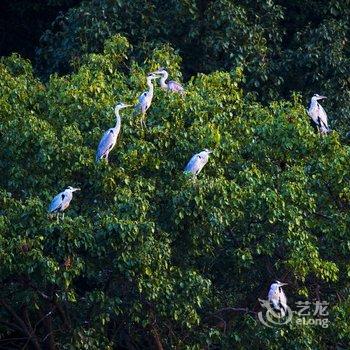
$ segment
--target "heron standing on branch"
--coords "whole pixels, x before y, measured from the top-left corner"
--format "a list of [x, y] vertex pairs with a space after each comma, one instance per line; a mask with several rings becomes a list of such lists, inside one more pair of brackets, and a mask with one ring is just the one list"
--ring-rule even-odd
[[141, 125], [142, 127], [146, 127], [145, 121], [145, 117], [146, 113], [150, 106], [153, 98], [154, 91], [154, 87], [152, 81], [153, 80], [157, 78], [157, 76], [152, 73], [149, 73], [147, 77], [147, 84], [149, 88], [149, 90], [144, 92], [139, 96], [138, 101], [139, 101], [137, 105], [135, 106], [135, 110], [137, 113], [141, 113]]
[[327, 115], [325, 111], [322, 106], [318, 103], [318, 101], [326, 98], [325, 96], [320, 96], [322, 95], [315, 94], [311, 99], [311, 101], [308, 109], [308, 113], [311, 119], [313, 124], [321, 134], [326, 134], [330, 132], [331, 130], [328, 125], [328, 120]]
[[268, 295], [268, 299], [272, 308], [280, 313], [281, 317], [284, 317], [286, 313], [287, 309], [287, 299], [285, 294], [282, 288], [282, 286], [287, 285], [287, 283], [282, 283], [278, 281], [275, 281], [275, 283], [271, 284], [270, 289]]
[[109, 152], [113, 149], [115, 145], [120, 131], [121, 125], [121, 118], [119, 113], [120, 109], [125, 108], [131, 106], [123, 103], [118, 103], [115, 107], [116, 124], [114, 128], [111, 128], [106, 131], [103, 135], [98, 146], [96, 154], [96, 161], [99, 162], [99, 161], [104, 158], [108, 163], [108, 160]]
[[64, 219], [64, 211], [69, 205], [71, 201], [73, 196], [73, 192], [81, 190], [79, 189], [81, 188], [76, 188], [69, 186], [68, 188], [54, 197], [49, 206], [48, 210], [49, 214], [56, 214], [57, 216], [57, 223], [59, 220], [59, 213], [62, 213], [62, 219]]
[[194, 155], [190, 160], [186, 166], [184, 172], [188, 172], [193, 174], [197, 176], [202, 169], [208, 161], [209, 157], [209, 154], [213, 151], [206, 149], [199, 153]]
[[171, 80], [171, 81], [166, 82], [167, 79], [169, 75], [165, 68], [160, 68], [152, 74], [161, 75], [160, 82], [160, 84], [161, 88], [175, 92], [183, 94], [184, 93], [184, 89], [182, 85], [179, 83]]

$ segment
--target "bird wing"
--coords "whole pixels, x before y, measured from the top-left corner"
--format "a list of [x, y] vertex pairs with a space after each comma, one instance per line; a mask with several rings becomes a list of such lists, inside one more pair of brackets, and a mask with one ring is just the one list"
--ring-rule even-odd
[[115, 130], [115, 128], [111, 128], [105, 132], [101, 139], [97, 149], [96, 156], [96, 160], [98, 160], [102, 158], [106, 153], [107, 152], [111, 150], [115, 144], [118, 135]]
[[65, 197], [65, 193], [63, 192], [61, 192], [53, 198], [49, 206], [48, 211], [50, 213], [52, 213], [56, 211], [59, 211], [62, 205], [62, 203]]
[[268, 299], [272, 308], [275, 310], [280, 310], [281, 308], [279, 302], [279, 296], [277, 290], [277, 288], [271, 287], [269, 292], [268, 295]]
[[196, 174], [196, 173], [200, 167], [201, 164], [200, 160], [200, 156], [199, 154], [195, 154], [190, 160], [186, 166], [185, 169], [186, 172], [190, 172], [194, 174]]
[[271, 307], [275, 310], [280, 310], [281, 308], [279, 304], [279, 303], [278, 299], [271, 299], [270, 302]]
[[279, 295], [279, 301], [282, 307], [285, 308], [286, 308], [287, 303], [287, 299], [285, 294], [282, 288], [280, 286], [279, 290], [280, 288]]
[[146, 92], [142, 93], [139, 98], [139, 102], [135, 107], [135, 111], [145, 113], [150, 106], [151, 101], [152, 99], [152, 95], [149, 94], [147, 90]]
[[185, 91], [184, 90], [184, 89], [182, 85], [181, 84], [174, 81], [169, 81], [168, 84], [168, 89], [172, 91], [179, 92]]
[[139, 97], [138, 100], [141, 105], [147, 96], [147, 91], [143, 92]]
[[320, 130], [324, 132], [328, 132], [329, 131], [328, 122], [328, 118], [326, 113], [323, 107], [318, 103], [317, 104], [314, 108], [309, 108], [308, 113], [310, 117], [313, 121], [320, 129]]
[[287, 300], [283, 290], [281, 287], [273, 286], [271, 286], [271, 287], [268, 294], [268, 299], [273, 309], [276, 310], [280, 311], [283, 317], [287, 308]]
[[282, 317], [284, 317], [286, 313], [287, 309], [287, 300], [284, 292], [282, 288], [280, 286], [278, 296], [278, 304], [279, 310], [281, 314]]
[[329, 129], [328, 124], [328, 118], [326, 113], [323, 107], [319, 104], [318, 105], [318, 117], [321, 122], [321, 123], [320, 127], [324, 126], [327, 130]]
[[70, 202], [71, 201], [73, 196], [72, 192], [69, 192], [65, 194], [64, 199], [62, 196], [62, 200], [61, 209], [59, 210], [63, 211], [69, 206]]
[[316, 108], [309, 108], [308, 111], [308, 113], [310, 117], [317, 126], [319, 124], [318, 115], [318, 109]]
[[269, 291], [268, 295], [268, 299], [271, 301], [272, 300], [275, 298], [276, 298], [276, 289], [274, 284], [272, 284]]

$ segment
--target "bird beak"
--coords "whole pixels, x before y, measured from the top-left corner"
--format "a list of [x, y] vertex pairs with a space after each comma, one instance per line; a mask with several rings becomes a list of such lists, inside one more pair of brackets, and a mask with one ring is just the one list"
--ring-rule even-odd
[[78, 188], [74, 188], [73, 191], [80, 191], [82, 189]]
[[288, 283], [280, 283], [280, 286], [284, 286], [289, 284]]
[[326, 99], [328, 97], [324, 96], [319, 96], [319, 99]]

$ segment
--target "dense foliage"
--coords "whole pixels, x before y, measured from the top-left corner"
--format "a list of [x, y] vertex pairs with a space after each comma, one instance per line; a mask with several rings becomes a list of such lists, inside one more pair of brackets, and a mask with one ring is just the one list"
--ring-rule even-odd
[[[181, 58], [167, 45], [155, 49], [143, 65], [127, 58], [131, 46], [124, 37], [116, 36], [106, 42], [100, 54], [85, 55], [74, 73], [64, 76], [52, 75], [45, 86], [34, 74], [30, 63], [15, 55], [2, 59], [0, 65], [0, 137], [2, 148], [0, 159], [0, 344], [3, 348], [64, 349], [231, 349], [235, 348], [304, 349], [347, 348], [349, 344], [350, 228], [349, 147], [337, 132], [322, 138], [313, 132], [300, 96], [296, 95], [289, 101], [279, 100], [264, 106], [243, 92], [244, 78], [242, 69], [198, 75], [186, 83], [186, 96], [168, 93], [156, 87], [154, 100], [147, 116], [148, 130], [141, 130], [137, 116], [129, 109], [122, 110], [122, 130], [116, 146], [110, 155], [110, 163], [95, 163], [95, 150], [103, 131], [114, 124], [113, 107], [117, 101], [132, 103], [145, 87], [145, 74], [159, 66], [168, 66], [171, 77], [181, 80]], [[323, 299], [330, 303], [330, 328], [292, 324], [271, 330], [260, 323], [254, 313], [261, 309], [257, 298], [265, 298], [271, 281], [277, 278], [290, 284], [285, 288], [290, 301]], [[58, 223], [47, 216], [47, 207], [52, 197], [69, 185], [81, 187], [82, 191], [75, 194], [64, 220]], [[183, 173], [183, 168], [191, 156], [205, 147], [214, 151], [197, 180]], [[234, 308], [248, 308], [248, 314]]]
[[71, 66], [79, 65], [83, 53], [101, 51], [105, 40], [115, 33], [122, 33], [127, 36], [134, 47], [133, 56], [144, 58], [148, 56], [152, 47], [159, 43], [169, 43], [180, 52], [186, 79], [198, 72], [208, 73], [217, 70], [233, 70], [238, 66], [243, 66], [246, 78], [244, 89], [256, 93], [260, 101], [268, 102], [276, 98], [289, 98], [292, 91], [302, 92], [307, 99], [316, 92], [324, 94], [330, 98], [326, 106], [333, 112], [330, 114], [332, 127], [348, 129], [350, 110], [350, 47], [349, 43], [350, 29], [350, 1], [314, 1], [218, 0], [214, 1], [202, 0], [171, 0], [166, 2], [157, 0], [148, 1], [140, 0], [129, 1], [119, 0], [94, 0], [83, 2], [63, 15], [58, 17], [51, 29], [42, 36], [38, 57], [42, 72], [68, 72]]

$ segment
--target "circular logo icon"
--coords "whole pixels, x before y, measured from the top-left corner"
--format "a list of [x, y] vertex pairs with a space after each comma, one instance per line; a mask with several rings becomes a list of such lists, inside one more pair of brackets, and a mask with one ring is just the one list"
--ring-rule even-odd
[[261, 311], [258, 313], [258, 317], [261, 323], [268, 327], [281, 326], [289, 323], [292, 319], [293, 313], [289, 306], [285, 304], [285, 307], [280, 310], [274, 310], [271, 306], [269, 300], [259, 299], [258, 299], [262, 307], [266, 309], [266, 311], [265, 312]]

